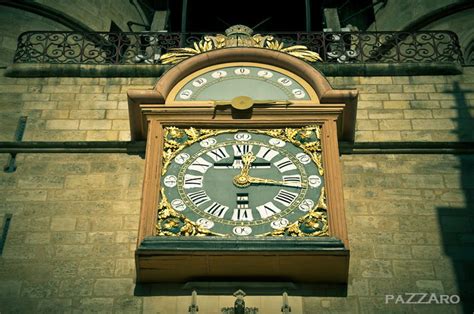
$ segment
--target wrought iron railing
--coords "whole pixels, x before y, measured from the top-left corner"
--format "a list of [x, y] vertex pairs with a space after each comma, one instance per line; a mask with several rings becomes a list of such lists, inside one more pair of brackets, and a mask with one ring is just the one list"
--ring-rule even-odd
[[[91, 33], [65, 32], [32, 31], [21, 34], [18, 39], [18, 44], [14, 59], [15, 63], [93, 64], [160, 64], [160, 56], [169, 51], [170, 48], [185, 47], [192, 47], [194, 42], [201, 40], [205, 35], [201, 33], [170, 33], [164, 32], [120, 33], [98, 32]], [[310, 50], [317, 52], [325, 63], [457, 63], [463, 63], [463, 58], [456, 33], [446, 31], [424, 31], [422, 32], [329, 32], [271, 33], [274, 37], [287, 46], [296, 45], [305, 45]]]

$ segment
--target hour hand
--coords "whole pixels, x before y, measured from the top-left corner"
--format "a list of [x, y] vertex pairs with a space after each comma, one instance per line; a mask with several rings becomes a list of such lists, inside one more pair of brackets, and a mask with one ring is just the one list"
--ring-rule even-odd
[[252, 177], [249, 176], [248, 178], [248, 182], [252, 184], [264, 184], [277, 185], [293, 187], [297, 187], [301, 188], [302, 186], [302, 182], [285, 181], [269, 179], [260, 178]]

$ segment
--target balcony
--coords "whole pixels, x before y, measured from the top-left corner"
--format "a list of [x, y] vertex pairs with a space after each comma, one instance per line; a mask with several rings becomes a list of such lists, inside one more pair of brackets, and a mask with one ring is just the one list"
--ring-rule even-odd
[[[393, 69], [402, 63], [405, 74], [412, 74], [413, 69], [435, 68], [440, 69], [460, 68], [464, 61], [456, 33], [448, 31], [423, 31], [421, 32], [322, 32], [280, 33], [264, 34], [272, 36], [286, 47], [296, 45], [303, 45], [320, 55], [322, 62], [318, 62], [315, 67], [337, 72], [340, 67], [358, 69], [368, 75], [366, 66], [375, 65]], [[203, 33], [131, 32], [118, 33], [100, 32], [86, 33], [53, 31], [30, 31], [19, 35], [13, 67], [24, 64], [77, 65], [130, 65], [142, 67], [148, 65], [162, 65], [161, 56], [174, 48], [191, 47], [207, 36]], [[147, 72], [142, 69], [137, 72]], [[421, 74], [433, 74], [429, 72]]]

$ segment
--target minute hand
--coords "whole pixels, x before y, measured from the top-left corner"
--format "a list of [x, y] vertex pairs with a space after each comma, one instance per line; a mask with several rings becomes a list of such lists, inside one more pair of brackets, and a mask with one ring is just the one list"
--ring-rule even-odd
[[277, 185], [278, 185], [294, 187], [303, 187], [302, 183], [300, 182], [293, 182], [276, 180], [259, 178], [251, 177], [249, 175], [248, 180], [249, 183]]

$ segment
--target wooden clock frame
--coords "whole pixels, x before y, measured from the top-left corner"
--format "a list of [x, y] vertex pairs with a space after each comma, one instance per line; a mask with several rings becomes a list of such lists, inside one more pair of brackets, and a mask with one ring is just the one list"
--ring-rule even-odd
[[[178, 64], [165, 73], [152, 90], [128, 90], [130, 122], [133, 140], [147, 140], [145, 174], [136, 254], [137, 282], [167, 282], [182, 283], [190, 281], [235, 280], [251, 280], [255, 281], [272, 280], [306, 283], [346, 283], [348, 275], [349, 249], [346, 226], [338, 143], [343, 141], [353, 142], [354, 134], [357, 94], [357, 90], [334, 90], [321, 73], [305, 62], [280, 52], [256, 48], [228, 48], [213, 51], [190, 58]], [[322, 124], [321, 142], [323, 148], [322, 155], [325, 172], [325, 186], [330, 236], [316, 239], [300, 238], [232, 237], [228, 238], [214, 237], [174, 237], [154, 236], [160, 192], [161, 154], [163, 150], [163, 131], [166, 126], [208, 128], [263, 128], [267, 129], [304, 126], [313, 124]], [[211, 102], [199, 101], [184, 103], [173, 103], [174, 96], [169, 93], [186, 78], [201, 69], [229, 62], [250, 62], [278, 67], [301, 78], [315, 96], [311, 101], [296, 102], [288, 107], [273, 106], [254, 107], [245, 113], [231, 108], [216, 111]], [[313, 264], [314, 268], [302, 267]]]

